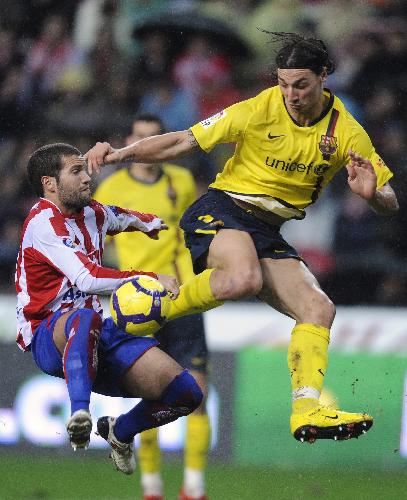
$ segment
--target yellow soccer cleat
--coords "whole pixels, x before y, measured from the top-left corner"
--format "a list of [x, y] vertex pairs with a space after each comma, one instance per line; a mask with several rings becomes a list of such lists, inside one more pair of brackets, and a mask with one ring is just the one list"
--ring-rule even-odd
[[370, 415], [363, 413], [349, 413], [329, 408], [320, 405], [305, 413], [292, 414], [290, 421], [291, 432], [296, 439], [302, 442], [307, 442], [312, 443], [319, 439], [348, 440], [346, 439], [357, 438], [368, 431], [373, 424], [373, 419]]

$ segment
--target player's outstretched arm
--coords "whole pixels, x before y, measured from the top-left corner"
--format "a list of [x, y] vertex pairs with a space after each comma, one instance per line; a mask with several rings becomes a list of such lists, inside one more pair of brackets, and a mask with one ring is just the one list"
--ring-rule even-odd
[[374, 211], [381, 215], [393, 215], [399, 208], [397, 198], [392, 188], [388, 183], [377, 190], [377, 177], [372, 164], [369, 160], [349, 150], [351, 161], [346, 167], [348, 172], [348, 183], [352, 191], [366, 200]]
[[100, 173], [100, 168], [104, 165], [125, 162], [156, 163], [171, 160], [192, 152], [198, 145], [190, 129], [185, 131], [172, 132], [160, 135], [152, 136], [141, 140], [119, 149], [115, 149], [107, 142], [98, 142], [83, 156], [87, 162], [89, 173], [95, 172]]

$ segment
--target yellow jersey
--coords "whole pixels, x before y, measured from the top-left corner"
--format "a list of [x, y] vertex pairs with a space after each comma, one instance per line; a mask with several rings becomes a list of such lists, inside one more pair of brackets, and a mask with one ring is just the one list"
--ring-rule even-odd
[[188, 206], [196, 200], [196, 188], [192, 174], [185, 168], [170, 164], [163, 164], [161, 177], [155, 183], [146, 183], [138, 180], [131, 176], [127, 168], [122, 168], [101, 182], [95, 193], [94, 198], [103, 204], [120, 206], [146, 213], [154, 213], [164, 220], [169, 227], [169, 231], [161, 231], [158, 240], [151, 240], [143, 234], [138, 232], [121, 233], [113, 237], [120, 269], [140, 269], [151, 270], [159, 274], [176, 275], [181, 282], [193, 276], [192, 264], [190, 255], [184, 244], [184, 238], [182, 232], [179, 228], [179, 220]]
[[329, 105], [317, 121], [309, 126], [299, 126], [289, 115], [279, 86], [274, 86], [247, 100], [235, 104], [190, 128], [202, 150], [209, 152], [217, 143], [236, 142], [234, 154], [227, 162], [210, 187], [224, 191], [233, 197], [241, 199], [273, 212], [286, 219], [295, 218], [300, 219], [305, 216], [305, 208], [316, 201], [324, 187], [331, 181], [334, 175], [350, 161], [348, 153], [349, 149], [370, 160], [377, 175], [377, 187], [382, 187], [393, 175], [375, 150], [367, 133], [346, 109], [342, 101], [331, 93], [327, 88], [323, 91], [329, 99]]

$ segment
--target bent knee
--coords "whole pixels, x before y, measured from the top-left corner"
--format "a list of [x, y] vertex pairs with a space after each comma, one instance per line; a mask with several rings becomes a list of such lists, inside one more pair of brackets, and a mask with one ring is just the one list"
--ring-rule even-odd
[[177, 378], [182, 388], [179, 399], [176, 404], [179, 410], [183, 415], [187, 415], [191, 413], [197, 409], [201, 405], [203, 398], [203, 393], [200, 387], [193, 376], [185, 369]]
[[260, 266], [255, 267], [249, 267], [241, 269], [237, 269], [231, 270], [227, 280], [225, 280], [225, 292], [226, 296], [225, 299], [237, 299], [251, 297], [258, 295], [262, 289], [263, 281]]

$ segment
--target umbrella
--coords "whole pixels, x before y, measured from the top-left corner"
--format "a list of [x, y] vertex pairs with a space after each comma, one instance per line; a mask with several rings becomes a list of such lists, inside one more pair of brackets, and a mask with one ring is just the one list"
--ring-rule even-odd
[[135, 27], [133, 33], [135, 38], [141, 39], [153, 33], [157, 32], [163, 34], [167, 37], [176, 41], [178, 50], [182, 49], [188, 39], [192, 35], [202, 35], [206, 37], [216, 45], [220, 47], [231, 56], [239, 59], [252, 57], [252, 51], [248, 45], [234, 29], [225, 23], [214, 18], [203, 15], [194, 11], [174, 12], [168, 11], [150, 17]]

